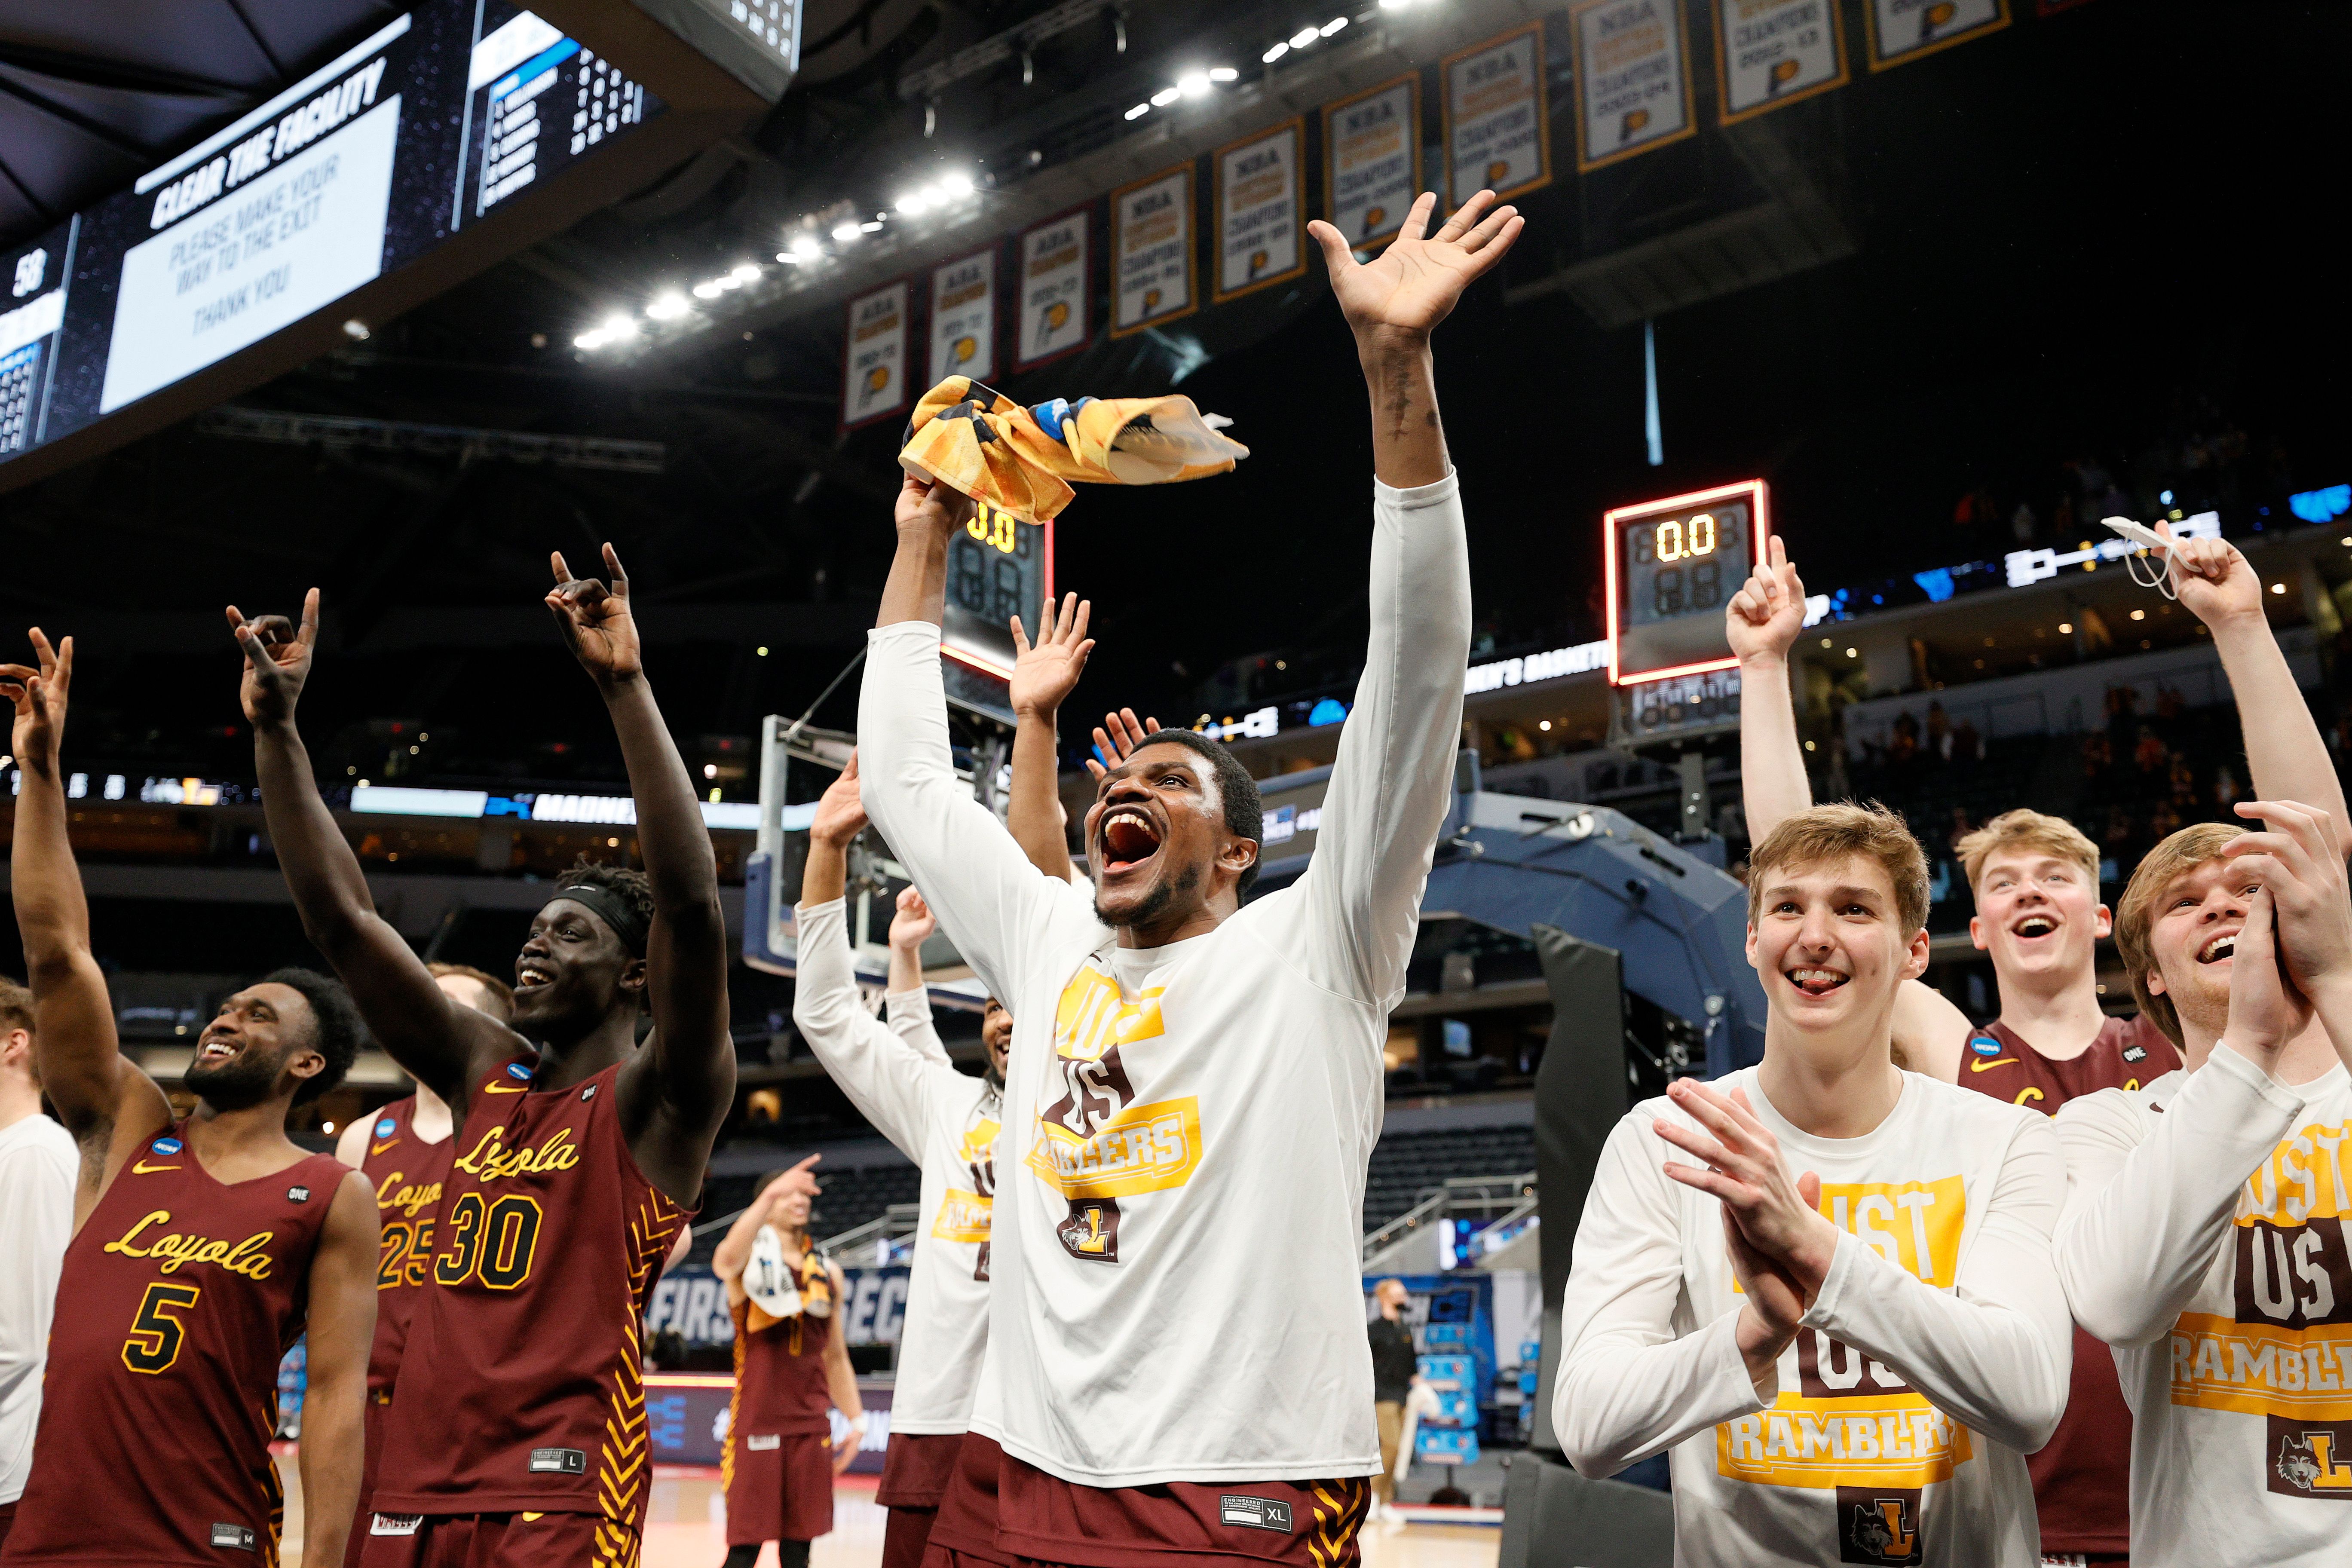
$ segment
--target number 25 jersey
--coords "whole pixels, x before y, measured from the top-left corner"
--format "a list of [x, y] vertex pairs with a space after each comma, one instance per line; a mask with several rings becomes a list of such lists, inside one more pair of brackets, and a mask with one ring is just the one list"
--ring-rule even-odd
[[640, 1315], [667, 1249], [690, 1215], [648, 1183], [631, 1155], [614, 1100], [618, 1064], [565, 1089], [535, 1089], [532, 1058], [518, 1055], [477, 1082], [464, 1125], [456, 1134], [425, 1285], [411, 1320], [373, 1505], [377, 1513], [437, 1515], [536, 1511], [593, 1513], [635, 1530], [643, 1519], [651, 1466], [641, 1374]]

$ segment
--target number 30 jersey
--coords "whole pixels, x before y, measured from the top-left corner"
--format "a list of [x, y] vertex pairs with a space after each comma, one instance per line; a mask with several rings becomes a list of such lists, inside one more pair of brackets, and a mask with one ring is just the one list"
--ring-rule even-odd
[[345, 1166], [329, 1155], [311, 1156], [270, 1175], [224, 1185], [202, 1169], [178, 1125], [150, 1142], [116, 1176], [65, 1253], [31, 1473], [7, 1541], [8, 1562], [244, 1564], [275, 1568], [283, 1498], [268, 1446], [277, 1427], [277, 1365], [305, 1326], [310, 1264]]
[[425, 1281], [409, 1326], [373, 1507], [382, 1515], [546, 1511], [591, 1513], [634, 1531], [643, 1521], [651, 1468], [641, 1374], [640, 1315], [667, 1251], [690, 1215], [654, 1187], [635, 1167], [614, 1104], [618, 1064], [564, 1089], [535, 1089], [532, 1059], [518, 1055], [477, 1083], [464, 1124], [455, 1135]]

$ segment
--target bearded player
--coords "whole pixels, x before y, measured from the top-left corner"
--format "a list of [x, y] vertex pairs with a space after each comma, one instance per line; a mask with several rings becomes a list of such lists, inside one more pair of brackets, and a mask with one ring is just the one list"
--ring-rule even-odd
[[926, 1227], [917, 1239], [901, 1337], [886, 1466], [877, 1500], [890, 1511], [883, 1552], [884, 1568], [916, 1568], [939, 1524], [948, 1531], [941, 1546], [976, 1556], [993, 1556], [993, 1521], [942, 1511], [963, 1441], [988, 1341], [991, 1237], [1004, 1052], [1012, 1032], [1010, 1015], [992, 998], [982, 1022], [990, 1065], [984, 1078], [969, 1077], [952, 1066], [932, 1028], [919, 953], [936, 920], [913, 888], [902, 891], [889, 933], [888, 1025], [874, 1019], [860, 998], [847, 932], [845, 897], [847, 847], [866, 825], [856, 754], [825, 792], [813, 818], [799, 907], [793, 1020], [820, 1062], [866, 1118], [919, 1167]]
[[[947, 542], [969, 504], [945, 489], [909, 479], [898, 506], [898, 547], [866, 664], [860, 720], [865, 805], [963, 953], [1014, 1016], [992, 1238], [990, 1348], [971, 1429], [999, 1445], [997, 1544], [1006, 1557], [1050, 1563], [1351, 1561], [1378, 1458], [1359, 1261], [1365, 1168], [1379, 1129], [1387, 1013], [1402, 988], [1435, 834], [1450, 801], [1470, 626], [1463, 517], [1436, 409], [1429, 336], [1469, 284], [1510, 248], [1522, 221], [1483, 191], [1430, 237], [1427, 195], [1380, 259], [1358, 266], [1337, 230], [1314, 225], [1371, 392], [1374, 472], [1370, 647], [1355, 708], [1342, 733], [1314, 863], [1297, 884], [1244, 907], [1260, 851], [1260, 813], [1251, 776], [1218, 742], [1164, 730], [1105, 774], [1086, 823], [1091, 887], [1046, 877], [955, 780], [945, 722], [939, 647]], [[1248, 1310], [1203, 1316], [1200, 1302], [1248, 1302]]]
[[[607, 545], [611, 584], [572, 578], [559, 554], [546, 604], [604, 703], [627, 766], [646, 872], [582, 866], [562, 878], [517, 958], [512, 1028], [453, 1000], [373, 905], [356, 858], [319, 795], [294, 718], [311, 665], [319, 613], [315, 590], [297, 627], [228, 615], [247, 659], [243, 689], [271, 834], [309, 937], [344, 977], [376, 1037], [412, 1076], [447, 1102], [457, 1126], [426, 1288], [415, 1308], [385, 1438], [365, 1561], [375, 1568], [496, 1561], [635, 1562], [650, 1468], [638, 1322], [664, 1257], [698, 1199], [711, 1143], [730, 1100], [735, 1070], [725, 985], [727, 950], [711, 847], [694, 791], [645, 678], [625, 575]], [[635, 1027], [649, 1003], [656, 1028], [640, 1050]]]
[[358, 1050], [359, 1023], [339, 984], [310, 971], [282, 970], [227, 997], [200, 1036], [184, 1080], [195, 1106], [177, 1122], [163, 1089], [120, 1053], [108, 989], [89, 945], [87, 904], [71, 853], [59, 753], [72, 674], [73, 639], [55, 650], [34, 630], [38, 668], [0, 665], [0, 688], [15, 703], [13, 748], [20, 771], [10, 881], [35, 1000], [41, 1081], [81, 1152], [72, 1238], [63, 1262], [31, 1472], [1, 1557], [11, 1563], [276, 1564], [283, 1496], [268, 1446], [277, 1426], [277, 1366], [307, 1330], [309, 1368], [299, 1466], [305, 1503], [304, 1561], [333, 1564], [343, 1552], [363, 1464], [361, 1404], [374, 1309], [375, 1208], [364, 1180], [330, 1156], [308, 1153], [285, 1134], [287, 1113], [338, 1083]]
[[2073, 1183], [2069, 1209], [2057, 1232], [2057, 1263], [2076, 1320], [2110, 1346], [2136, 1418], [2131, 1445], [2131, 1562], [2144, 1568], [2336, 1568], [2352, 1550], [2352, 1275], [2345, 1228], [2352, 1188], [2352, 900], [2346, 889], [2345, 838], [2331, 810], [2278, 800], [2236, 806], [2259, 830], [2201, 823], [2168, 837], [2140, 863], [2118, 907], [2117, 944], [2143, 1012], [2179, 1037], [2187, 1067], [2137, 1090], [2105, 1090], [2074, 1102], [2056, 1118]]
[[[449, 1144], [454, 1124], [446, 1103], [420, 1084], [412, 1094], [386, 1104], [373, 1117], [352, 1121], [339, 1140], [336, 1157], [366, 1176], [378, 1209], [380, 1228], [376, 1323], [368, 1363], [365, 1413], [366, 1457], [354, 1529], [346, 1546], [345, 1568], [356, 1568], [366, 1540], [385, 1422], [415, 1300], [424, 1289], [436, 1246], [436, 1223], [454, 1151]], [[455, 1001], [503, 1023], [512, 1017], [511, 989], [488, 973], [465, 966], [433, 962], [426, 966], [440, 988]]]

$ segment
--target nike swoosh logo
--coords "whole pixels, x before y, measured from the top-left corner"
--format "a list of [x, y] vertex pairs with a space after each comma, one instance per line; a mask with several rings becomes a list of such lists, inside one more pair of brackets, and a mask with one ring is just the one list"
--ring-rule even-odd
[[377, 1155], [396, 1145], [400, 1141], [396, 1138], [388, 1142], [378, 1143], [372, 1143], [370, 1149], [371, 1155]]
[[1972, 1072], [1981, 1072], [1994, 1067], [2014, 1064], [2018, 1058], [2001, 1058], [1988, 1061], [1972, 1058], [1969, 1064]]
[[484, 1091], [492, 1094], [517, 1094], [526, 1092], [525, 1088], [519, 1086], [508, 1086], [494, 1084], [484, 1085]]
[[184, 1169], [178, 1165], [150, 1165], [142, 1160], [134, 1163], [133, 1170], [134, 1173], [153, 1173]]

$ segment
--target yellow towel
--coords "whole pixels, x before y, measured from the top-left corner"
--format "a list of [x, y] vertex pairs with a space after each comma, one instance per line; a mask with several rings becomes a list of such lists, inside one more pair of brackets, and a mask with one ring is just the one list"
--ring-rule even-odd
[[1202, 414], [1188, 397], [1062, 400], [1024, 408], [968, 376], [945, 379], [923, 396], [911, 416], [900, 460], [907, 472], [939, 481], [1027, 522], [1054, 519], [1073, 498], [1072, 481], [1141, 485], [1189, 480], [1230, 471], [1249, 449], [1220, 433], [1222, 416]]

